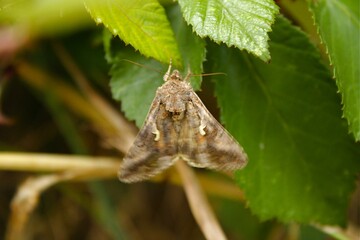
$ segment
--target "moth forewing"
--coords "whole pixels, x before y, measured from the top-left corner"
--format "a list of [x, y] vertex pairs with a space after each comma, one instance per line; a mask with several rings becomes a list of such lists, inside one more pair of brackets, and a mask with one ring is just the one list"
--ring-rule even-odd
[[159, 144], [161, 133], [156, 127], [156, 123], [161, 110], [160, 107], [160, 102], [158, 94], [156, 94], [148, 113], [143, 126], [136, 137], [134, 142], [124, 158], [119, 171], [118, 176], [121, 181], [130, 183], [145, 180], [154, 176], [172, 165], [175, 160], [172, 156], [165, 156], [163, 145]]
[[229, 171], [243, 168], [247, 162], [247, 156], [240, 145], [236, 141], [211, 114], [206, 108], [187, 81], [183, 81], [178, 71], [174, 70], [170, 76], [171, 65], [164, 77], [165, 83], [158, 89], [145, 121], [144, 125], [139, 132], [133, 144], [124, 158], [118, 174], [120, 180], [124, 182], [135, 182], [144, 180], [152, 177], [169, 167], [177, 160], [182, 159], [189, 163], [189, 165], [196, 167], [206, 168]]
[[[198, 154], [196, 158], [192, 158], [187, 162], [191, 165], [196, 166], [200, 160], [203, 167], [219, 170], [229, 171], [241, 169], [246, 166], [248, 160], [247, 155], [239, 144], [228, 132], [211, 114], [206, 108], [194, 91], [191, 97], [195, 110], [198, 114], [201, 122], [199, 131], [203, 139], [203, 144], [198, 144], [197, 148]], [[202, 130], [206, 134], [201, 134]]]

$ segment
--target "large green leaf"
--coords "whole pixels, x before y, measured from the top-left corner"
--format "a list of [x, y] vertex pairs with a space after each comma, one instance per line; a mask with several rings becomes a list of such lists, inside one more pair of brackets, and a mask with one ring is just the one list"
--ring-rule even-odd
[[196, 33], [202, 37], [209, 37], [217, 43], [223, 42], [230, 46], [235, 46], [240, 49], [244, 49], [266, 61], [270, 61], [270, 55], [268, 49], [268, 33], [271, 29], [271, 25], [274, 21], [275, 16], [278, 12], [278, 8], [272, 0], [232, 0], [228, 1], [222, 0], [205, 0], [201, 1], [183, 0], [179, 0], [180, 5], [185, 19], [193, 28]]
[[253, 57], [234, 49], [214, 46], [209, 53], [217, 67], [214, 71], [223, 71], [227, 73], [227, 77], [219, 76], [216, 82], [216, 92], [222, 112], [222, 119], [226, 127], [240, 142], [249, 156], [249, 162], [246, 168], [237, 174], [237, 180], [244, 190], [251, 209], [263, 219], [276, 217], [284, 221], [317, 222], [328, 224], [344, 224], [346, 217], [346, 212], [349, 196], [354, 187], [355, 175], [359, 170], [360, 148], [347, 133], [346, 123], [341, 117], [341, 106], [335, 83], [330, 76], [329, 70], [322, 65], [318, 54], [305, 35], [282, 18], [278, 18], [271, 35], [270, 49], [272, 56], [271, 64], [266, 64]]
[[360, 0], [318, 0], [316, 1], [310, 1], [310, 5], [313, 12], [316, 23], [319, 29], [319, 32], [327, 48], [330, 59], [333, 65], [338, 87], [342, 96], [344, 116], [347, 118], [350, 131], [353, 133], [356, 140], [360, 142], [360, 21], [359, 17], [360, 7]]
[[84, 0], [87, 9], [96, 22], [97, 23], [103, 23], [114, 35], [118, 35], [126, 44], [131, 44], [135, 49], [140, 51], [144, 55], [148, 57], [152, 57], [162, 62], [167, 63], [171, 58], [176, 66], [181, 66], [180, 56], [174, 36], [173, 32], [166, 17], [165, 11], [161, 5], [155, 0], [119, 0], [115, 1], [109, 0]]

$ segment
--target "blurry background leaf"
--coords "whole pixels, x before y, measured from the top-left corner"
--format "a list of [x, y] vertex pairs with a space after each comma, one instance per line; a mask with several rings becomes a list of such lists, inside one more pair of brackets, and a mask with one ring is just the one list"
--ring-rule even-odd
[[52, 36], [67, 33], [93, 24], [84, 7], [82, 1], [64, 0], [59, 0], [39, 1], [35, 0], [23, 1], [3, 0], [0, 4], [0, 22], [3, 23], [12, 24], [20, 29], [25, 35], [28, 34], [32, 36]]
[[235, 46], [240, 49], [244, 49], [260, 58], [264, 61], [270, 61], [270, 56], [267, 42], [269, 38], [267, 33], [271, 30], [271, 25], [274, 21], [275, 16], [278, 12], [278, 8], [272, 0], [240, 0], [236, 1], [214, 0], [197, 1], [187, 0], [178, 0], [185, 19], [193, 28], [196, 33], [201, 37], [208, 37], [218, 43], [222, 42], [230, 46]]
[[136, 0], [132, 1], [124, 0], [113, 1], [109, 0], [84, 0], [86, 7], [96, 22], [97, 23], [103, 23], [114, 35], [118, 35], [126, 44], [131, 44], [135, 49], [140, 51], [144, 55], [148, 57], [152, 57], [164, 63], [168, 63], [171, 58], [176, 66], [181, 66], [181, 59], [177, 45], [169, 22], [166, 17], [165, 11], [161, 5], [155, 0]]
[[249, 156], [249, 163], [245, 169], [237, 173], [239, 185], [244, 189], [247, 200], [252, 210], [263, 219], [276, 217], [284, 221], [313, 222], [344, 225], [346, 217], [346, 208], [348, 204], [348, 198], [353, 188], [356, 174], [360, 169], [360, 149], [347, 133], [346, 124], [341, 117], [340, 99], [334, 82], [331, 78], [328, 70], [321, 64], [319, 56], [314, 47], [310, 44], [305, 35], [282, 18], [279, 18], [274, 26], [270, 46], [272, 57], [272, 64], [266, 64], [246, 54], [240, 54], [238, 50], [214, 47], [210, 53], [216, 69], [227, 73], [227, 77], [216, 77], [216, 91], [221, 109], [223, 122], [244, 147]]
[[348, 0], [339, 1], [335, 0], [319, 0], [317, 1], [309, 1], [321, 37], [327, 47], [328, 53], [334, 69], [334, 74], [336, 78], [337, 85], [342, 96], [342, 99], [344, 115], [348, 121], [349, 125], [349, 129], [353, 134], [356, 140], [360, 142], [360, 56], [360, 1]]

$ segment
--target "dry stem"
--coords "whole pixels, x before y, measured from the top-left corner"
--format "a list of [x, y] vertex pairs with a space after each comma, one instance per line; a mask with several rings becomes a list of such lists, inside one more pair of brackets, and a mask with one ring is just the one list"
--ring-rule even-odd
[[185, 192], [188, 199], [191, 210], [200, 228], [205, 236], [209, 240], [225, 240], [227, 239], [209, 204], [195, 175], [192, 169], [183, 162], [184, 161], [179, 160], [176, 164], [177, 169], [182, 179]]

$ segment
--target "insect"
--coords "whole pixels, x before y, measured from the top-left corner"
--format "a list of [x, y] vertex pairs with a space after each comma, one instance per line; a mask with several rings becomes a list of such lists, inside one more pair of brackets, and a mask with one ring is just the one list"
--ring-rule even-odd
[[171, 166], [176, 161], [180, 159], [185, 161], [193, 167], [206, 168], [227, 171], [235, 170], [243, 168], [247, 163], [247, 156], [243, 149], [238, 143], [209, 112], [195, 92], [188, 81], [190, 74], [184, 79], [180, 76], [179, 70], [174, 70], [170, 75], [171, 67], [171, 62], [164, 78], [164, 84], [157, 89], [156, 95], [152, 103], [144, 124], [137, 136], [133, 144], [124, 158], [118, 174], [120, 180], [127, 183], [136, 182], [148, 179], [152, 177]]

